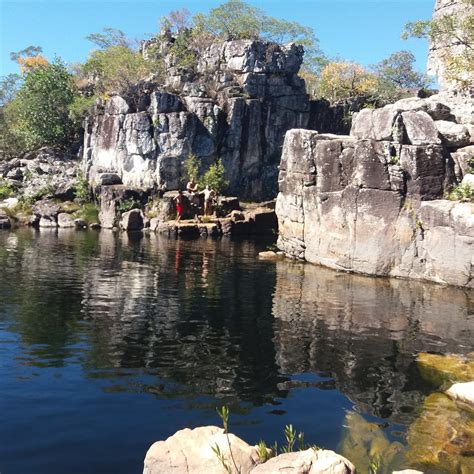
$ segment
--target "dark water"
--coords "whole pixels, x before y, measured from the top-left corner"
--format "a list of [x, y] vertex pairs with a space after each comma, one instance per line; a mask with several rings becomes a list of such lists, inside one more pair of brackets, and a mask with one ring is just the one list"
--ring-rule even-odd
[[339, 449], [348, 413], [356, 412], [379, 426], [388, 440], [405, 443], [404, 433], [424, 397], [434, 389], [419, 376], [415, 358], [419, 351], [466, 353], [473, 349], [472, 295], [461, 290], [399, 280], [373, 279], [341, 274], [313, 266], [286, 262], [262, 262], [254, 257], [267, 243], [201, 240], [189, 242], [108, 233], [26, 230], [0, 233], [0, 473], [140, 473], [144, 456], [151, 442], [168, 437], [180, 428], [220, 423], [214, 408], [226, 402], [231, 408], [231, 430], [249, 442], [283, 440], [282, 429], [289, 422], [305, 433], [306, 441], [331, 449]]

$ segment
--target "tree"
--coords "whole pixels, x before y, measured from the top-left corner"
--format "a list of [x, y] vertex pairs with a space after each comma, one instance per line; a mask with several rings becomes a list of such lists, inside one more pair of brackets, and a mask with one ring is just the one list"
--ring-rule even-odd
[[425, 74], [415, 71], [413, 67], [415, 61], [415, 57], [411, 52], [405, 51], [400, 51], [394, 53], [374, 66], [374, 71], [378, 76], [380, 81], [388, 87], [391, 87], [397, 89], [410, 89], [427, 87], [429, 80]]
[[86, 39], [90, 41], [96, 45], [101, 49], [105, 49], [118, 46], [127, 48], [131, 46], [131, 42], [126, 36], [124, 32], [118, 29], [114, 28], [107, 27], [102, 29], [102, 33], [93, 33], [86, 36]]
[[14, 97], [18, 89], [21, 78], [19, 74], [10, 74], [0, 78], [0, 107], [6, 106]]
[[199, 181], [199, 184], [202, 189], [208, 186], [216, 192], [216, 195], [220, 195], [229, 185], [229, 181], [225, 177], [225, 169], [220, 159], [215, 164], [211, 165], [207, 172], [203, 175]]
[[26, 73], [23, 83], [16, 96], [8, 105], [5, 112], [10, 131], [22, 144], [27, 150], [46, 145], [63, 146], [68, 145], [74, 136], [75, 128], [69, 117], [69, 106], [73, 101], [76, 93], [72, 78], [65, 65], [58, 58], [53, 63], [37, 67]]
[[123, 93], [127, 93], [132, 86], [152, 72], [154, 65], [152, 61], [146, 61], [140, 53], [131, 49], [127, 46], [119, 45], [115, 45], [99, 50], [93, 51], [86, 62], [81, 68], [80, 74], [90, 77], [94, 85], [95, 93], [101, 95], [112, 92]]
[[333, 101], [358, 96], [372, 94], [377, 91], [378, 85], [378, 81], [377, 77], [362, 66], [356, 63], [350, 62], [341, 61], [337, 62], [332, 62], [326, 65], [323, 69], [317, 85], [317, 95]]
[[47, 59], [41, 54], [43, 49], [39, 46], [29, 46], [21, 51], [15, 52], [10, 53], [10, 60], [17, 62], [19, 66], [22, 73], [25, 73], [34, 68], [48, 64]]
[[21, 58], [30, 57], [34, 57], [38, 56], [43, 52], [42, 47], [38, 46], [34, 46], [30, 45], [24, 49], [17, 52], [11, 52], [10, 55], [10, 59], [13, 61], [17, 62]]
[[411, 37], [418, 38], [427, 38], [435, 45], [447, 46], [445, 53], [442, 58], [446, 68], [446, 78], [457, 83], [462, 87], [467, 87], [472, 83], [474, 67], [474, 12], [472, 8], [474, 5], [474, 0], [462, 0], [466, 7], [466, 15], [461, 15], [457, 12], [453, 14], [446, 14], [438, 18], [431, 20], [420, 20], [406, 24], [401, 38], [406, 39]]

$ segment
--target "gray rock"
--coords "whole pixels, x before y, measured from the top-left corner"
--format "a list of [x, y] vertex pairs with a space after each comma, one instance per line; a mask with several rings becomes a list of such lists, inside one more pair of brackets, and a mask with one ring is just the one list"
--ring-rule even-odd
[[[474, 167], [474, 149], [474, 145], [470, 145], [459, 149], [454, 152], [450, 154], [454, 162], [454, 170], [456, 177], [458, 181], [462, 181], [464, 175], [470, 172], [471, 166]], [[471, 162], [473, 165], [470, 165]]]
[[443, 140], [443, 141], [448, 148], [458, 148], [463, 147], [469, 145], [470, 141], [470, 135], [468, 129], [463, 125], [448, 121], [439, 120], [434, 122], [437, 129]]
[[85, 220], [78, 218], [77, 217], [74, 221], [76, 228], [81, 229], [87, 228], [87, 222]]
[[99, 218], [100, 223], [103, 228], [113, 228], [118, 226], [120, 214], [120, 204], [123, 202], [132, 200], [136, 202], [141, 202], [143, 199], [143, 193], [139, 190], [122, 185], [111, 185], [101, 187]]
[[114, 96], [107, 100], [105, 107], [105, 113], [112, 115], [127, 114], [130, 110], [128, 103], [122, 97], [118, 96]]
[[100, 186], [104, 186], [122, 184], [122, 181], [119, 175], [115, 173], [101, 173], [99, 174], [98, 175], [98, 183]]
[[424, 111], [419, 111], [415, 112], [410, 111], [401, 113], [409, 144], [414, 145], [422, 145], [437, 144], [441, 143], [438, 135], [438, 131], [432, 118]]
[[11, 228], [11, 224], [10, 220], [8, 216], [2, 208], [0, 208], [0, 229], [7, 229]]
[[457, 383], [453, 385], [448, 389], [446, 393], [452, 398], [457, 401], [459, 401], [474, 408], [474, 381], [463, 383]]
[[279, 234], [278, 247], [288, 255], [335, 269], [369, 274], [424, 279], [472, 288], [474, 284], [471, 260], [474, 241], [474, 215], [471, 203], [455, 203], [441, 199], [447, 177], [446, 162], [441, 145], [395, 145], [400, 165], [390, 164], [394, 144], [386, 141], [337, 139], [329, 138], [318, 140], [318, 133], [305, 130], [290, 130], [285, 139], [279, 179], [280, 189], [276, 205]]
[[57, 216], [60, 212], [60, 208], [58, 204], [51, 200], [42, 200], [35, 203], [32, 208], [32, 212], [41, 218], [45, 218], [51, 221], [56, 221]]
[[57, 217], [57, 223], [59, 227], [64, 228], [68, 228], [75, 227], [75, 221], [72, 215], [67, 213], [59, 213]]
[[54, 228], [58, 227], [58, 224], [56, 218], [52, 216], [41, 216], [39, 222], [39, 227], [42, 228]]
[[144, 229], [144, 224], [143, 215], [140, 209], [133, 209], [124, 213], [123, 212], [120, 223], [120, 227], [124, 230], [129, 231], [135, 231]]

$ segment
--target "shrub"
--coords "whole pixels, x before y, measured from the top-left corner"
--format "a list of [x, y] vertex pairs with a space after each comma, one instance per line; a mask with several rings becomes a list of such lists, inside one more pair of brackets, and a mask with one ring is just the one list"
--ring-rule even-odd
[[452, 190], [448, 193], [446, 197], [451, 200], [474, 201], [474, 187], [468, 184], [460, 184], [452, 188]]
[[229, 186], [229, 181], [225, 177], [225, 169], [220, 159], [215, 164], [211, 165], [209, 169], [200, 179], [199, 183], [202, 188], [208, 186], [214, 190], [218, 196], [220, 194]]
[[198, 181], [199, 171], [199, 159], [195, 154], [191, 153], [190, 153], [184, 163], [185, 177], [188, 180]]
[[131, 198], [121, 201], [118, 207], [118, 211], [122, 213], [125, 212], [129, 211], [136, 208], [141, 208], [141, 203], [136, 200], [132, 198]]
[[73, 101], [76, 93], [72, 78], [66, 67], [59, 59], [51, 64], [39, 66], [28, 71], [24, 77], [24, 81], [15, 98], [10, 102], [6, 108], [7, 125], [12, 134], [21, 142], [23, 147], [28, 150], [47, 145], [54, 146], [64, 146], [70, 144], [75, 132], [75, 127], [69, 116], [69, 106]]
[[87, 178], [81, 171], [78, 175], [75, 187], [75, 195], [76, 201], [80, 203], [80, 204], [84, 204], [90, 202], [92, 198], [91, 190]]
[[0, 180], [0, 199], [5, 199], [13, 195], [14, 191], [13, 187], [8, 183], [2, 180], [1, 182]]
[[82, 205], [81, 209], [75, 214], [76, 217], [81, 219], [85, 221], [87, 223], [98, 222], [98, 220], [99, 210], [97, 205], [89, 202]]

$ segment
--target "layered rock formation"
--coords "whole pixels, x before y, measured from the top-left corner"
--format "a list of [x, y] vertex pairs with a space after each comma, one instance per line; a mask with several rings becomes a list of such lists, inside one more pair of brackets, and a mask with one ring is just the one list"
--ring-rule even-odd
[[[280, 229], [279, 246], [287, 254], [333, 268], [375, 275], [385, 275], [423, 279], [473, 288], [474, 205], [469, 202], [455, 202], [442, 199], [452, 187], [460, 183], [468, 195], [474, 182], [474, 101], [469, 87], [459, 87], [449, 80], [446, 70], [446, 58], [460, 52], [464, 47], [456, 38], [431, 44], [430, 53], [430, 71], [438, 75], [442, 89], [439, 94], [425, 99], [404, 99], [380, 109], [365, 109], [357, 114], [352, 124], [351, 136], [326, 135], [306, 130], [291, 130], [286, 136], [280, 170], [277, 209]], [[437, 0], [434, 16], [437, 20], [445, 15], [467, 16], [473, 7], [460, 0]]]
[[214, 44], [200, 57], [192, 75], [181, 76], [176, 68], [169, 68], [167, 82], [162, 86], [150, 85], [142, 90], [137, 100], [131, 101], [118, 96], [112, 97], [87, 120], [84, 144], [85, 167], [91, 183], [97, 183], [99, 173], [107, 171], [118, 173], [125, 185], [149, 189], [171, 190], [182, 186], [183, 173], [181, 165], [190, 153], [195, 153], [200, 159], [204, 169], [219, 157], [223, 162], [234, 194], [260, 200], [276, 194], [277, 172], [285, 132], [291, 128], [307, 126], [309, 115], [309, 101], [303, 80], [297, 76], [303, 57], [303, 48], [294, 44], [284, 47], [265, 42], [241, 40]]
[[454, 127], [459, 126], [462, 133], [457, 133], [455, 137], [440, 135], [442, 119], [451, 117], [448, 105], [431, 98], [403, 100], [379, 110], [366, 109], [360, 112], [353, 123], [352, 136], [325, 135], [306, 130], [291, 130], [285, 140], [279, 178], [280, 193], [277, 200], [277, 212], [280, 232], [279, 245], [287, 254], [333, 268], [375, 275], [385, 275], [423, 279], [463, 286], [473, 287], [472, 249], [474, 244], [474, 204], [442, 200], [443, 194], [456, 180], [453, 160], [448, 150], [455, 145], [469, 144], [469, 134], [466, 128], [454, 122], [448, 122]]

